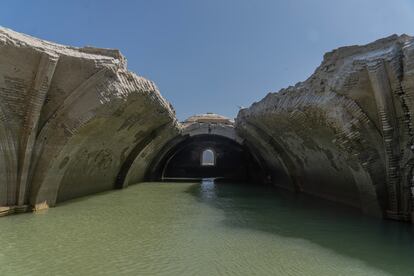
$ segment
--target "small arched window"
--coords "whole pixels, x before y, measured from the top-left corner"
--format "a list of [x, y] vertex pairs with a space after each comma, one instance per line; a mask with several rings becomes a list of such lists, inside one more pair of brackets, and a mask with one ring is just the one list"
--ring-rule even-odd
[[214, 166], [215, 164], [216, 159], [215, 152], [211, 149], [206, 149], [202, 152], [201, 159], [201, 165], [204, 166]]

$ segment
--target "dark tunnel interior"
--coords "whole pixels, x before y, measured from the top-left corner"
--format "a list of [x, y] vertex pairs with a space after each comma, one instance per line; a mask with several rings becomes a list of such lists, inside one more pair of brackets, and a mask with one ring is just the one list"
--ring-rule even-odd
[[188, 137], [169, 149], [164, 155], [158, 163], [152, 175], [152, 179], [163, 180], [173, 180], [213, 178], [217, 181], [225, 181], [254, 182], [256, 183], [263, 182], [264, 171], [259, 161], [253, 156], [248, 148], [244, 145], [240, 144], [233, 140], [219, 135], [205, 135], [207, 134]]

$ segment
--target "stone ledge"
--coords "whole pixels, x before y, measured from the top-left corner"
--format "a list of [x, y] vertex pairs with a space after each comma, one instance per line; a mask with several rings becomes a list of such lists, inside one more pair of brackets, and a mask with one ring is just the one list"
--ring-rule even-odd
[[29, 205], [23, 205], [19, 206], [0, 206], [0, 217], [9, 215], [14, 214], [27, 212], [32, 210], [31, 209]]

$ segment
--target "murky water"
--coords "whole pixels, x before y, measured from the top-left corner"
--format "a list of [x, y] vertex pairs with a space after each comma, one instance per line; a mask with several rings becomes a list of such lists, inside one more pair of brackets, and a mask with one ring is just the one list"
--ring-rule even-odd
[[207, 181], [201, 184], [181, 183], [148, 183], [132, 186], [125, 190], [111, 192], [80, 199], [63, 204], [44, 213], [11, 216], [0, 219], [0, 275], [213, 275], [365, 275], [414, 275], [414, 229], [409, 225], [364, 217], [356, 211], [325, 202], [315, 203], [315, 199], [279, 192], [270, 188], [228, 184], [217, 184]]

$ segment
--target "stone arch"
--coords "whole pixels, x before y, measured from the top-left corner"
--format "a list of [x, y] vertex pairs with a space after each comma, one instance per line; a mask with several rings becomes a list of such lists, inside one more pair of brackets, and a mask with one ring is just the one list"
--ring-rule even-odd
[[[276, 158], [267, 155], [276, 153], [274, 147], [280, 149], [277, 156], [285, 156], [279, 160], [283, 167], [291, 177], [298, 190], [317, 195], [331, 200], [338, 201], [361, 208], [368, 213], [380, 215], [387, 205], [384, 171], [382, 165], [383, 156], [381, 150], [373, 147], [368, 142], [375, 144], [382, 144], [382, 137], [375, 126], [354, 101], [333, 93], [328, 93], [322, 96], [308, 92], [291, 97], [283, 98], [273, 95], [269, 96], [267, 105], [272, 111], [265, 110], [261, 113], [250, 114], [248, 110], [240, 112], [236, 126], [243, 134], [252, 139], [251, 143], [262, 144], [261, 154], [271, 160]], [[336, 182], [343, 182], [342, 189], [347, 188], [338, 194], [334, 190], [334, 186], [330, 187], [329, 181], [334, 182], [334, 178], [338, 178]], [[338, 181], [345, 176], [348, 181]], [[253, 134], [259, 130], [261, 134]], [[352, 184], [357, 188], [352, 190]]]
[[[151, 161], [146, 174], [145, 179], [150, 180], [162, 180], [166, 175], [166, 170], [171, 160], [177, 157], [185, 149], [188, 144], [198, 140], [198, 143], [207, 143], [204, 148], [200, 148], [198, 153], [195, 153], [197, 157], [195, 163], [201, 166], [201, 153], [202, 149], [213, 148], [216, 152], [216, 147], [208, 146], [207, 140], [219, 140], [223, 143], [227, 143], [241, 149], [248, 154], [255, 166], [259, 167], [257, 175], [254, 176], [257, 181], [263, 182], [264, 169], [264, 165], [261, 159], [257, 157], [258, 152], [253, 152], [253, 148], [248, 146], [242, 138], [237, 133], [233, 122], [226, 118], [216, 114], [208, 113], [206, 114], [193, 116], [179, 124], [180, 132], [164, 141], [163, 146], [158, 149], [156, 154]], [[218, 163], [219, 153], [215, 153], [217, 165]], [[200, 168], [193, 168], [197, 170], [203, 170]], [[131, 171], [135, 170], [133, 167]]]
[[173, 120], [173, 116], [167, 103], [159, 98], [159, 94], [155, 87], [152, 83], [125, 71], [117, 69], [107, 69], [105, 78], [96, 78], [92, 85], [90, 82], [78, 97], [70, 97], [42, 128], [38, 137], [36, 146], [39, 160], [32, 184], [31, 203], [33, 205], [44, 202], [52, 206], [61, 201], [114, 188], [121, 167], [132, 150], [145, 141], [155, 129]]
[[7, 117], [3, 110], [2, 104], [0, 102], [0, 173], [1, 179], [4, 179], [0, 183], [0, 206], [11, 206], [16, 205], [17, 198], [16, 194], [17, 180], [17, 169], [18, 165], [17, 158], [17, 149], [13, 135], [13, 134], [7, 122]]
[[[148, 172], [147, 179], [152, 180], [169, 180], [187, 178], [193, 179], [195, 178], [199, 179], [207, 177], [218, 177], [223, 180], [252, 181], [261, 177], [262, 169], [261, 165], [253, 156], [248, 147], [224, 136], [208, 134], [200, 134], [192, 136], [186, 136], [182, 139], [177, 139], [173, 145], [167, 144], [165, 148], [160, 151], [159, 154], [150, 167]], [[215, 166], [203, 166], [200, 159], [203, 151], [214, 149], [216, 161]]]

